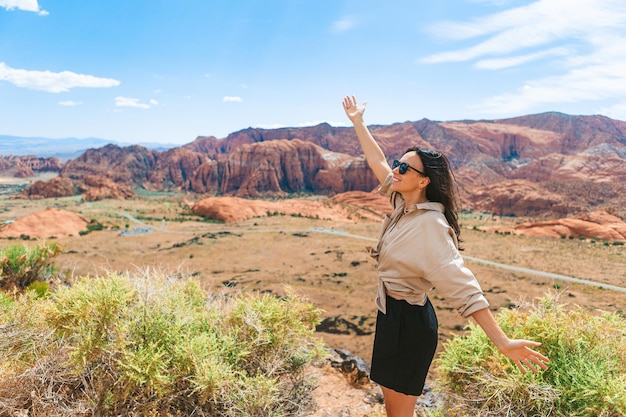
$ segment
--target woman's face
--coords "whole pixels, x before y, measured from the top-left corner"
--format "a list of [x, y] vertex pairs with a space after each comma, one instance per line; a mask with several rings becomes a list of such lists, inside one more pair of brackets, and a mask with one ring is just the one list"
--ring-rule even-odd
[[400, 174], [398, 166], [393, 171], [393, 181], [391, 186], [391, 190], [402, 193], [422, 192], [428, 184], [429, 180], [428, 178], [415, 171], [416, 170], [424, 172], [424, 167], [421, 158], [414, 150], [406, 153], [399, 159], [400, 163], [405, 163], [415, 169], [408, 168], [404, 174]]

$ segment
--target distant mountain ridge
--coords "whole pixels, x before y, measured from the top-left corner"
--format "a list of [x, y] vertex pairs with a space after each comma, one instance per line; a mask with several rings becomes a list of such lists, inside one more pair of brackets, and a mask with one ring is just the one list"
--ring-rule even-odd
[[[131, 144], [99, 138], [90, 137], [86, 138], [57, 138], [35, 137], [25, 137], [6, 135], [0, 135], [0, 155], [5, 156], [22, 156], [31, 155], [41, 157], [54, 157], [66, 161], [74, 158], [80, 155], [88, 149], [99, 148], [109, 144], [114, 144], [120, 146], [127, 146]], [[172, 144], [145, 143], [141, 145], [154, 150], [165, 150], [177, 146]]]
[[[370, 130], [389, 159], [398, 158], [410, 146], [442, 150], [449, 158], [457, 176], [464, 207], [503, 215], [560, 217], [596, 209], [612, 210], [626, 219], [626, 123], [601, 116], [573, 116], [561, 113], [551, 112], [508, 119], [440, 122], [426, 119], [389, 125], [371, 125]], [[353, 129], [348, 127], [335, 127], [324, 124], [303, 128], [262, 129], [250, 128], [235, 132], [222, 139], [201, 136], [188, 144], [160, 152], [136, 145], [124, 147], [111, 144], [87, 151], [63, 165], [59, 176], [71, 181], [83, 195], [101, 196], [128, 195], [127, 189], [176, 190], [213, 195], [233, 195], [241, 197], [282, 196], [302, 193], [331, 195], [348, 191], [372, 191], [378, 185], [364, 159]], [[118, 184], [125, 190], [89, 192], [89, 184], [110, 184]]]

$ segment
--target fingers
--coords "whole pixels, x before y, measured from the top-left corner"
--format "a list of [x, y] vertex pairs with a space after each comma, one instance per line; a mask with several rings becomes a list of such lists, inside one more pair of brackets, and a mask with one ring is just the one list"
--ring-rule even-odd
[[346, 96], [343, 100], [343, 106], [344, 110], [350, 119], [354, 121], [354, 118], [359, 117], [364, 113], [367, 102], [364, 102], [360, 108], [356, 98], [353, 94], [352, 96]]
[[521, 361], [515, 361], [515, 363], [518, 368], [523, 374], [527, 374], [527, 372], [526, 368], [522, 365]]
[[[527, 347], [526, 348], [526, 349], [529, 353], [529, 359], [530, 359], [539, 364], [543, 369], [547, 369], [547, 366], [544, 364], [550, 362], [549, 358], [538, 352], [534, 350]], [[541, 345], [540, 342], [539, 345]]]
[[[358, 103], [356, 98], [353, 94], [352, 96], [346, 96], [343, 101], [343, 104], [344, 108], [348, 108], [353, 107], [353, 106], [358, 107], [357, 103]], [[364, 107], [366, 104], [366, 102], [364, 102]]]
[[539, 370], [534, 365], [531, 361], [527, 360], [524, 363], [533, 373], [538, 374], [539, 374]]
[[528, 354], [527, 358], [519, 359], [514, 361], [520, 371], [524, 374], [528, 373], [527, 372], [526, 368], [530, 369], [533, 373], [538, 374], [540, 372], [538, 368], [545, 370], [549, 367], [546, 364], [550, 362], [548, 358], [540, 353], [526, 347]]

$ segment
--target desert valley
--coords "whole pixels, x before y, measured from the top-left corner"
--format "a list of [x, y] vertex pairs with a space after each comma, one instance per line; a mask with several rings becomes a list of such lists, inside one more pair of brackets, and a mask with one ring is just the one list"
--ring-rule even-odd
[[[352, 130], [321, 125], [310, 128], [265, 130], [251, 128], [220, 139], [202, 136], [182, 147], [160, 152], [136, 146], [123, 148], [113, 145], [88, 150], [75, 159], [63, 162], [55, 158], [0, 156], [1, 184], [0, 245], [52, 241], [60, 243], [64, 251], [55, 261], [69, 284], [75, 277], [100, 275], [105, 271], [128, 271], [139, 274], [158, 268], [175, 277], [196, 279], [212, 294], [254, 291], [282, 295], [289, 286], [323, 311], [318, 333], [330, 347], [347, 350], [369, 362], [375, 319], [376, 266], [364, 247], [375, 244], [381, 219], [389, 211], [386, 199], [375, 192], [376, 184], [359, 152]], [[568, 304], [626, 315], [626, 192], [626, 123], [599, 116], [572, 116], [550, 113], [496, 121], [433, 122], [425, 120], [371, 128], [389, 158], [394, 158], [413, 145], [444, 150], [451, 158], [459, 183], [464, 210], [461, 216], [466, 262], [479, 279], [494, 312], [534, 303], [548, 292], [555, 292]], [[441, 343], [464, 332], [467, 324], [434, 289], [432, 296], [440, 320]], [[330, 390], [319, 395], [320, 416], [342, 415], [338, 396]], [[541, 272], [592, 281], [595, 285], [564, 281]], [[516, 270], [485, 263], [481, 260], [524, 269]], [[361, 404], [369, 391], [350, 400]]]

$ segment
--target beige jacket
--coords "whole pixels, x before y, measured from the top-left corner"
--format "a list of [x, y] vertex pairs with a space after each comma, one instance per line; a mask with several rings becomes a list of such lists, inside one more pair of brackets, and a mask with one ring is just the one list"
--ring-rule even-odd
[[[478, 282], [472, 272], [464, 266], [463, 259], [459, 253], [456, 235], [443, 214], [444, 208], [441, 203], [429, 202], [418, 204], [405, 212], [405, 203], [400, 193], [392, 192], [390, 198], [394, 209], [391, 215], [385, 217], [376, 249], [370, 248], [370, 255], [376, 259], [379, 275], [379, 285], [376, 300], [377, 307], [381, 312], [386, 313], [386, 295], [405, 300], [411, 304], [425, 305], [427, 291], [435, 287], [440, 295], [451, 303], [463, 317], [468, 317], [473, 313], [489, 306]], [[392, 174], [389, 175], [379, 190], [381, 193], [389, 195]]]

